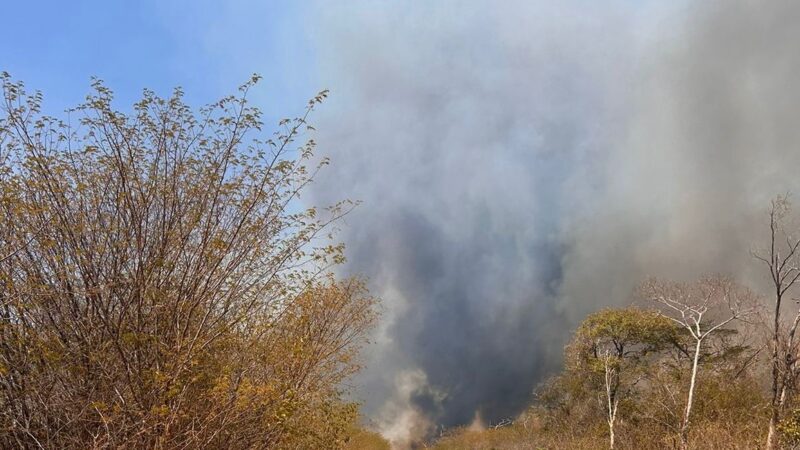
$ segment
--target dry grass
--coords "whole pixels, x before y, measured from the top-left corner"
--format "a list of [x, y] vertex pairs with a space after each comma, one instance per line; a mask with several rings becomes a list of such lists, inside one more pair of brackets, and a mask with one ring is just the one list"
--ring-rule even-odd
[[390, 450], [390, 443], [387, 441], [377, 433], [368, 431], [361, 429], [359, 429], [354, 431], [352, 435], [348, 439], [346, 444], [343, 450]]
[[[497, 429], [489, 429], [478, 431], [468, 428], [453, 430], [425, 448], [436, 450], [593, 450], [607, 448], [608, 444], [607, 437], [597, 430], [544, 430], [540, 428], [515, 424]], [[761, 447], [764, 440], [763, 427], [759, 423], [743, 424], [736, 426], [718, 423], [706, 423], [698, 426], [692, 436], [692, 448], [707, 450], [748, 450]], [[617, 448], [621, 450], [647, 450], [676, 449], [678, 443], [677, 436], [665, 436], [652, 429], [630, 427], [622, 432]], [[344, 450], [390, 450], [390, 444], [377, 433], [361, 430], [353, 432]]]
[[[435, 442], [430, 448], [437, 450], [546, 450], [566, 449], [575, 450], [594, 450], [608, 447], [607, 435], [585, 430], [546, 430], [536, 427], [524, 427], [520, 425], [513, 425], [501, 428], [478, 431], [464, 429], [455, 431]], [[741, 450], [759, 448], [764, 440], [763, 432], [766, 428], [766, 421], [763, 425], [759, 423], [732, 425], [719, 423], [698, 424], [691, 437], [691, 448], [707, 450]], [[617, 448], [621, 450], [649, 450], [677, 448], [678, 441], [676, 436], [663, 435], [656, 430], [645, 427], [627, 427], [621, 429]]]

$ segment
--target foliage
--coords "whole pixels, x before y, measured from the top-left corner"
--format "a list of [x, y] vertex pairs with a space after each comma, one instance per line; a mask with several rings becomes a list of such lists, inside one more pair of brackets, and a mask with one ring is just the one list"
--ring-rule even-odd
[[[654, 448], [678, 446], [681, 421], [685, 406], [687, 380], [690, 376], [693, 354], [687, 347], [692, 346], [692, 339], [685, 330], [657, 312], [638, 308], [604, 309], [591, 315], [579, 326], [566, 350], [564, 372], [539, 385], [535, 393], [535, 402], [531, 410], [517, 421], [517, 425], [535, 428], [539, 433], [533, 442], [542, 442], [543, 448], [592, 448], [607, 447], [609, 411], [607, 404], [607, 392], [604, 361], [610, 361], [619, 376], [611, 381], [619, 400], [620, 418], [615, 424], [618, 448], [638, 448], [645, 441], [660, 441]], [[703, 367], [702, 382], [698, 384], [693, 419], [696, 429], [689, 432], [690, 443], [709, 430], [729, 429], [728, 433], [743, 442], [731, 443], [731, 448], [749, 448], [762, 437], [763, 428], [755, 418], [761, 417], [765, 419], [765, 395], [751, 371], [756, 354], [743, 343], [735, 329], [728, 329], [714, 334], [698, 360]], [[475, 446], [470, 448], [536, 448], [499, 444], [494, 447]], [[556, 445], [560, 439], [565, 439], [572, 444]], [[490, 432], [496, 437], [503, 433]]]
[[794, 410], [780, 422], [777, 428], [786, 443], [794, 447], [800, 444], [800, 410]]
[[367, 431], [363, 429], [355, 429], [350, 432], [344, 448], [347, 450], [390, 450], [390, 446], [389, 442], [378, 434], [373, 432]]
[[641, 358], [651, 353], [662, 349], [668, 345], [675, 339], [677, 332], [675, 326], [668, 320], [653, 311], [632, 307], [621, 309], [605, 309], [590, 315], [585, 319], [576, 331], [573, 343], [568, 351], [574, 358], [586, 360], [594, 357], [600, 346], [605, 345], [612, 345], [614, 353], [620, 357]]
[[310, 128], [306, 118], [327, 94], [323, 92], [310, 101], [302, 117], [281, 121], [277, 132], [261, 139], [261, 113], [246, 100], [258, 76], [240, 88], [240, 92], [194, 112], [183, 101], [180, 89], [167, 99], [146, 90], [129, 115], [112, 108], [113, 93], [98, 80], [91, 95], [63, 121], [41, 115], [41, 93], [26, 94], [23, 84], [3, 73], [3, 114], [0, 118], [0, 428], [0, 447], [91, 448], [289, 448], [342, 446], [356, 416], [356, 406], [344, 403], [339, 385], [358, 368], [356, 353], [376, 319], [374, 303], [361, 280], [336, 281], [325, 275], [332, 264], [342, 262], [342, 245], [332, 244], [333, 224], [353, 206], [346, 201], [324, 209], [299, 209], [298, 197], [327, 160], [313, 163], [314, 140], [301, 140]]

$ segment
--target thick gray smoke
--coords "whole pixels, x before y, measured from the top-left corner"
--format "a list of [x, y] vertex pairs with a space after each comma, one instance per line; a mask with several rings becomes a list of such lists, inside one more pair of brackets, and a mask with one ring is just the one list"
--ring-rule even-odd
[[365, 202], [347, 221], [343, 237], [348, 246], [347, 272], [368, 275], [374, 293], [384, 298], [384, 322], [368, 354], [360, 395], [381, 430], [397, 442], [445, 426], [512, 417], [524, 408], [536, 383], [559, 366], [562, 345], [583, 315], [602, 306], [626, 303], [633, 285], [647, 275], [688, 277], [709, 271], [730, 271], [756, 284], [759, 279], [747, 252], [758, 239], [763, 211], [770, 197], [798, 186], [800, 89], [797, 85], [800, 3], [739, 1], [663, 10], [641, 2], [518, 2], [363, 2], [317, 16], [320, 74], [335, 93], [318, 120], [320, 145], [335, 161], [314, 189], [318, 203], [344, 196]]

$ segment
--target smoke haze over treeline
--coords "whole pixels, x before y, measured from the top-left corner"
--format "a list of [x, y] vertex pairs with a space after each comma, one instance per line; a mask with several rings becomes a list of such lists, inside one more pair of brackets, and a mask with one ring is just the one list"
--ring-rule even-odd
[[314, 200], [325, 201], [344, 195], [364, 202], [346, 221], [342, 238], [348, 245], [346, 271], [368, 275], [373, 292], [384, 299], [384, 320], [367, 357], [367, 370], [360, 380], [367, 411], [387, 435], [399, 440], [411, 433], [428, 433], [432, 427], [471, 423], [475, 417], [490, 423], [516, 414], [529, 403], [533, 386], [559, 367], [562, 347], [571, 330], [588, 311], [629, 302], [631, 288], [647, 275], [687, 278], [705, 272], [729, 272], [758, 288], [764, 279], [748, 253], [764, 235], [764, 213], [771, 196], [798, 188], [800, 93], [795, 76], [800, 70], [799, 3], [786, 0], [770, 2], [738, 1], [663, 6], [656, 2], [482, 2], [360, 2], [315, 15], [320, 69], [334, 96], [319, 118], [320, 146], [335, 162], [314, 187]]

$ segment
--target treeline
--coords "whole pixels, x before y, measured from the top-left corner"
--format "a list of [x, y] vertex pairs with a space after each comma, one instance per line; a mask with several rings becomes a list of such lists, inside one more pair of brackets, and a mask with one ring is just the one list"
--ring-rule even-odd
[[772, 202], [767, 218], [765, 249], [753, 252], [754, 263], [761, 264], [768, 277], [771, 295], [761, 296], [726, 275], [703, 276], [688, 283], [649, 278], [640, 284], [629, 307], [602, 310], [588, 316], [576, 330], [565, 350], [563, 371], [536, 388], [533, 406], [512, 424], [483, 431], [455, 430], [439, 440], [435, 448], [511, 449], [532, 448], [719, 449], [800, 448], [800, 404], [798, 400], [800, 302], [793, 291], [800, 279], [800, 231], [792, 227], [789, 199], [783, 195]]
[[654, 302], [659, 308], [633, 307], [603, 310], [588, 316], [578, 329], [566, 350], [564, 372], [538, 388], [535, 405], [531, 413], [541, 420], [543, 430], [605, 436], [607, 448], [757, 448], [766, 446], [762, 439], [768, 428], [767, 399], [764, 385], [758, 378], [760, 349], [752, 345], [757, 336], [744, 328], [744, 320], [756, 319], [757, 296], [749, 290], [724, 277], [709, 277], [690, 283], [680, 283], [650, 280], [640, 287], [641, 300]]
[[343, 261], [342, 246], [334, 243], [333, 226], [353, 205], [347, 201], [324, 208], [301, 209], [300, 195], [326, 161], [314, 158], [314, 141], [307, 138], [309, 114], [326, 95], [324, 91], [310, 101], [302, 117], [281, 121], [276, 132], [264, 134], [260, 111], [248, 103], [247, 95], [257, 76], [241, 88], [239, 93], [193, 112], [183, 101], [180, 89], [167, 99], [146, 90], [129, 114], [114, 110], [112, 92], [98, 80], [86, 101], [60, 120], [41, 113], [42, 94], [25, 92], [23, 84], [3, 73], [0, 124], [0, 448], [86, 449], [91, 448], [336, 448], [344, 446], [355, 426], [358, 406], [345, 400], [344, 381], [359, 368], [357, 354], [376, 318], [376, 303], [359, 279], [333, 279], [330, 267]]

